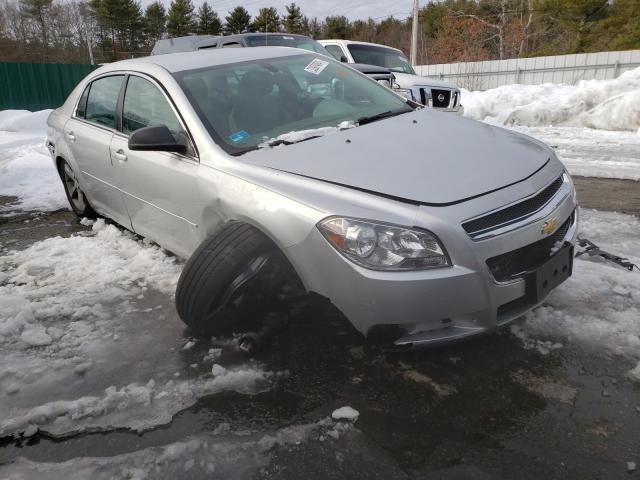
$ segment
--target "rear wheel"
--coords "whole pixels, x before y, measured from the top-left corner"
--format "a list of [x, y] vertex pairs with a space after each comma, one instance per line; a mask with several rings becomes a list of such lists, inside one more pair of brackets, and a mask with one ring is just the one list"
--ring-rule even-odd
[[181, 319], [196, 333], [204, 335], [218, 335], [251, 330], [259, 327], [265, 312], [277, 305], [286, 295], [287, 285], [293, 271], [285, 257], [267, 236], [252, 226], [239, 222], [231, 222], [204, 241], [192, 255], [182, 271], [176, 290], [176, 308]]
[[79, 182], [75, 173], [69, 164], [65, 160], [60, 160], [59, 169], [66, 195], [72, 209], [77, 216], [82, 217], [95, 217], [96, 213], [90, 205], [80, 186]]

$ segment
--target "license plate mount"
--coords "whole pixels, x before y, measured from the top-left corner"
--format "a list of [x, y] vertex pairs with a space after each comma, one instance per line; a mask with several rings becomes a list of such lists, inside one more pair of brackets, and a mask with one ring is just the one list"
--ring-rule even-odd
[[525, 280], [527, 296], [531, 303], [539, 303], [555, 288], [571, 276], [573, 267], [574, 249], [571, 244], [567, 244], [542, 265], [527, 275]]

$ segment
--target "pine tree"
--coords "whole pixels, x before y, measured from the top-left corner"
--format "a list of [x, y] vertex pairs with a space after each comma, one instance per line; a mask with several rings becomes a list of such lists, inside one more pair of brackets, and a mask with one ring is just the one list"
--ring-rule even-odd
[[327, 16], [324, 23], [323, 34], [326, 38], [330, 38], [343, 39], [350, 38], [351, 34], [352, 27], [350, 21], [344, 16]]
[[139, 47], [143, 37], [144, 24], [140, 5], [133, 0], [92, 0], [90, 4], [100, 30], [100, 45], [105, 55], [110, 49], [109, 59], [113, 60], [118, 59], [118, 51], [123, 51], [130, 53]]
[[205, 1], [199, 9], [198, 12], [198, 20], [197, 33], [200, 34], [218, 35], [221, 33], [222, 25], [219, 17], [216, 11], [213, 10], [206, 1]]
[[250, 30], [251, 24], [251, 17], [247, 10], [243, 6], [238, 6], [227, 15], [225, 19], [225, 25], [224, 29], [225, 33], [229, 34], [242, 33]]
[[301, 9], [293, 2], [285, 7], [287, 13], [283, 20], [283, 25], [286, 32], [296, 34], [307, 34], [308, 27], [304, 24], [308, 22], [306, 22], [306, 18], [302, 16]]
[[195, 29], [194, 12], [194, 7], [191, 0], [172, 0], [168, 13], [167, 28], [170, 37], [175, 37], [184, 36], [193, 33]]
[[52, 0], [20, 0], [20, 10], [23, 15], [34, 20], [39, 26], [42, 45], [43, 59], [43, 63], [46, 59], [46, 55], [48, 43], [48, 36], [46, 20], [51, 8]]
[[254, 19], [252, 23], [252, 30], [259, 32], [277, 32], [279, 27], [280, 21], [276, 8], [272, 7], [266, 8], [260, 8], [258, 15]]
[[133, 0], [122, 0], [122, 13], [117, 27], [118, 37], [121, 47], [125, 52], [127, 57], [131, 57], [140, 47], [144, 38], [144, 29], [145, 25], [140, 4]]
[[146, 7], [145, 16], [145, 31], [149, 39], [154, 42], [161, 39], [166, 30], [166, 11], [163, 5], [158, 0]]

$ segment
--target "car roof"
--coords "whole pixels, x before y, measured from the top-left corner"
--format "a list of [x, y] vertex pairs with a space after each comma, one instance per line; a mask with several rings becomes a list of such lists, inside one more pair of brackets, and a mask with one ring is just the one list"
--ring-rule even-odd
[[178, 52], [193, 51], [203, 47], [214, 45], [219, 37], [212, 35], [194, 35], [190, 36], [171, 38], [158, 40], [155, 44], [151, 53], [153, 55], [158, 55]]
[[211, 66], [215, 66], [262, 59], [266, 59], [306, 54], [311, 55], [315, 54], [306, 50], [288, 47], [253, 47], [249, 48], [208, 49], [189, 52], [185, 52], [156, 55], [134, 59], [120, 61], [108, 64], [108, 70], [139, 69], [151, 64], [160, 66], [171, 72], [177, 72]]
[[328, 42], [345, 44], [356, 44], [376, 46], [398, 51], [398, 52], [402, 53], [402, 50], [387, 45], [370, 42], [359, 41], [339, 39], [324, 39], [322, 40], [318, 40], [318, 42], [324, 45], [324, 42]]
[[305, 35], [297, 34], [293, 34], [285, 32], [248, 32], [244, 33], [227, 35], [219, 38], [225, 38], [223, 39], [236, 37], [237, 38], [261, 36], [288, 36], [299, 37], [312, 38]]

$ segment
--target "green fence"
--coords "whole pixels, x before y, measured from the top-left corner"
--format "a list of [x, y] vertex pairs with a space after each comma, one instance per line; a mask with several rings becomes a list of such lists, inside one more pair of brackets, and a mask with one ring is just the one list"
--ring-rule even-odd
[[83, 64], [27, 63], [0, 62], [0, 110], [7, 109], [24, 109], [34, 111], [49, 108], [56, 108], [63, 104], [68, 95], [73, 89], [84, 77], [98, 66]]

